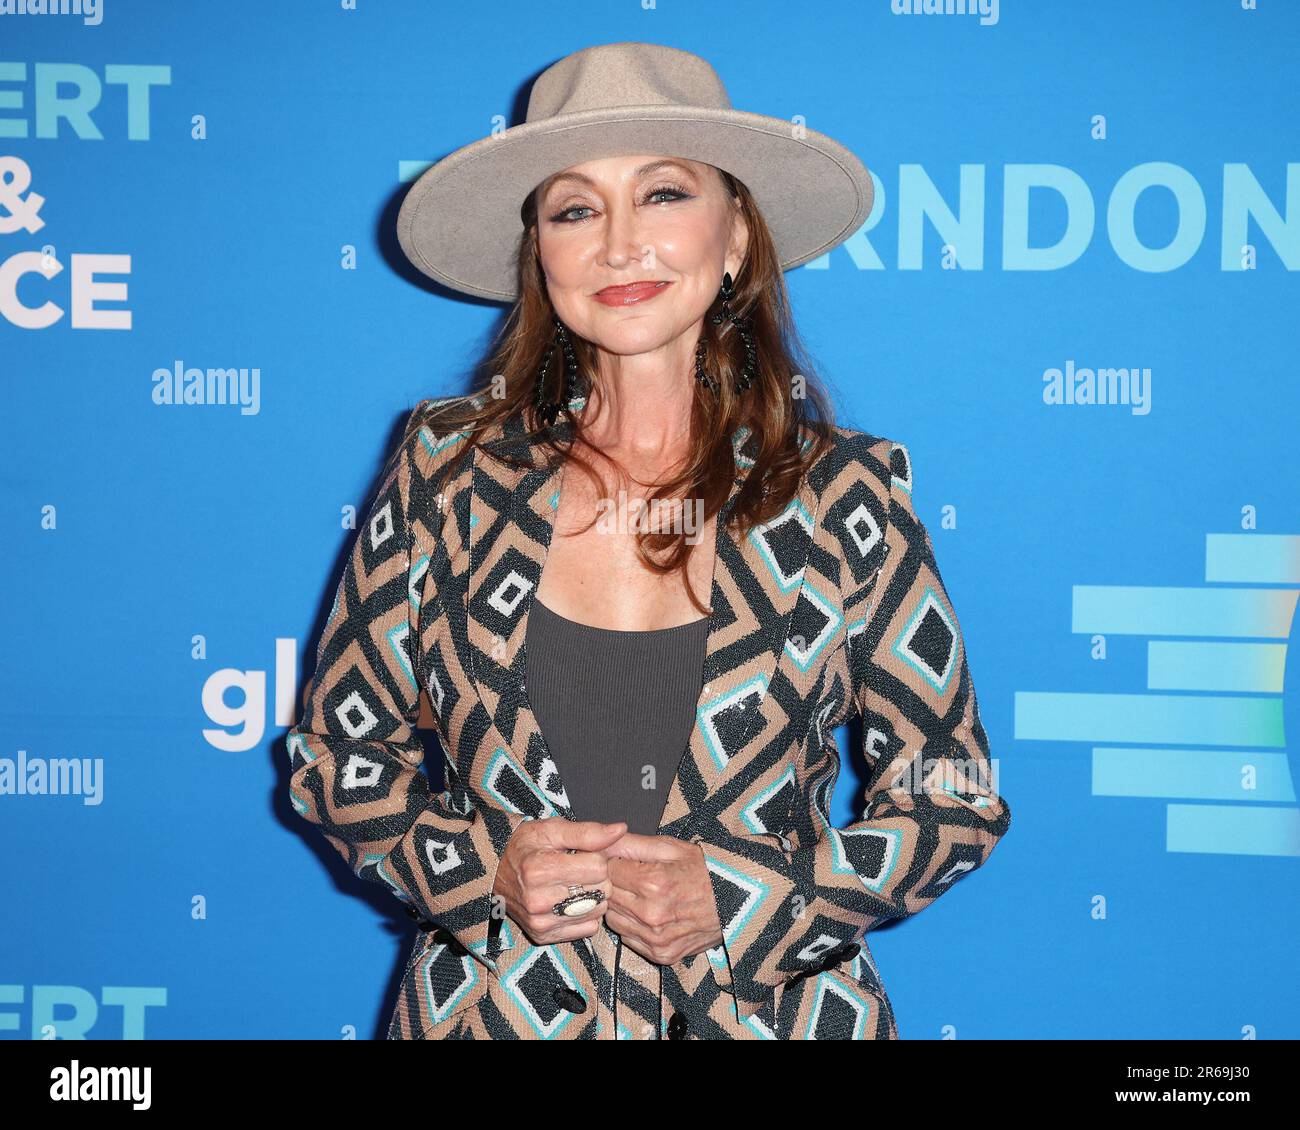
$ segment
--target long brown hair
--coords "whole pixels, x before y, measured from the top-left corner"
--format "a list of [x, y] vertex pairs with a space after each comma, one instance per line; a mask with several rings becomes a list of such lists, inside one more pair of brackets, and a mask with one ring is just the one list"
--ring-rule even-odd
[[[771, 235], [748, 188], [728, 172], [716, 170], [739, 206], [750, 233], [746, 257], [734, 280], [730, 308], [737, 317], [750, 317], [757, 367], [751, 388], [737, 394], [734, 387], [744, 361], [744, 347], [736, 327], [726, 320], [715, 326], [710, 315], [703, 320], [704, 369], [720, 386], [717, 394], [705, 389], [690, 372], [682, 375], [694, 387], [690, 451], [678, 476], [660, 485], [647, 502], [689, 497], [703, 501], [702, 525], [726, 503], [736, 473], [731, 436], [743, 424], [756, 434], [754, 463], [727, 518], [742, 534], [783, 511], [811, 466], [832, 442], [833, 414], [827, 394], [794, 328], [785, 281]], [[570, 445], [558, 444], [535, 414], [536, 375], [554, 335], [554, 317], [536, 247], [536, 192], [530, 193], [520, 212], [525, 228], [518, 251], [519, 294], [481, 368], [477, 389], [462, 397], [422, 401], [411, 414], [405, 438], [427, 424], [438, 434], [462, 431], [470, 437], [465, 449], [481, 444], [481, 431], [520, 415], [530, 437], [541, 438], [550, 467], [568, 461]], [[638, 556], [649, 570], [664, 575], [684, 569], [691, 548], [690, 532], [638, 531]], [[574, 387], [591, 402], [600, 395], [596, 346], [569, 331], [578, 367]], [[548, 373], [548, 398], [562, 401], [561, 418], [571, 422], [574, 445], [584, 440], [580, 418], [563, 405], [563, 359], [558, 349]], [[576, 459], [580, 469], [599, 482], [586, 460]], [[707, 611], [687, 585], [688, 596], [701, 612]]]

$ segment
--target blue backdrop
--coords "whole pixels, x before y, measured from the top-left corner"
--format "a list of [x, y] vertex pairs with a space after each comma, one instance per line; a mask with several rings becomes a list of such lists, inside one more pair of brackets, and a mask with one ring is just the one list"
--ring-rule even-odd
[[[0, 364], [4, 393], [0, 819], [5, 927], [0, 933], [0, 1032], [5, 1036], [360, 1038], [382, 1037], [411, 935], [393, 897], [358, 878], [289, 805], [284, 743], [349, 540], [341, 515], [363, 506], [408, 409], [422, 397], [460, 392], [505, 308], [435, 291], [403, 260], [392, 230], [406, 181], [443, 154], [523, 117], [529, 80], [577, 47], [629, 39], [670, 44], [709, 58], [737, 107], [805, 121], [860, 153], [878, 181], [875, 212], [852, 241], [788, 275], [800, 328], [831, 386], [841, 422], [907, 443], [915, 462], [915, 495], [960, 619], [1012, 826], [987, 867], [925, 913], [870, 937], [904, 1037], [1298, 1037], [1295, 937], [1300, 926], [1295, 607], [1300, 578], [1296, 345], [1300, 260], [1300, 88], [1294, 77], [1300, 6], [1285, 0], [1005, 1], [982, 16], [908, 11], [905, 3], [562, 3], [104, 2], [96, 16], [23, 14], [0, 13]], [[241, 404], [164, 404], [165, 374], [192, 367], [240, 370]], [[855, 759], [835, 792], [837, 823], [848, 822], [863, 777]], [[44, 794], [13, 790], [64, 763], [77, 773]]]

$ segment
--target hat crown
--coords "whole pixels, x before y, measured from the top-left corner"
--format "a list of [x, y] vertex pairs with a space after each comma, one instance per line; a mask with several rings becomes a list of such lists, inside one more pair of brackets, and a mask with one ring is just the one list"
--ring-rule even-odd
[[403, 200], [397, 219], [398, 241], [410, 261], [424, 274], [453, 289], [498, 301], [515, 301], [519, 295], [519, 260], [525, 235], [523, 202], [552, 174], [601, 157], [663, 154], [711, 165], [727, 172], [749, 188], [771, 231], [782, 271], [815, 259], [846, 240], [870, 215], [874, 199], [873, 178], [859, 158], [832, 137], [787, 119], [736, 109], [713, 66], [696, 54], [660, 44], [621, 42], [586, 47], [558, 60], [537, 75], [530, 89], [525, 121], [461, 147], [424, 170]]
[[707, 60], [687, 51], [656, 44], [625, 42], [595, 46], [577, 51], [547, 68], [535, 81], [529, 99], [526, 122], [533, 122], [559, 115], [629, 106], [674, 105], [731, 110], [731, 103], [722, 81]]

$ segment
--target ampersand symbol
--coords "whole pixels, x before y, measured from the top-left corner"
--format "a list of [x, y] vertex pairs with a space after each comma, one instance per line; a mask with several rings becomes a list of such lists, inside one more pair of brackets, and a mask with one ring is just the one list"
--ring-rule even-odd
[[34, 191], [24, 197], [31, 183], [31, 169], [22, 159], [14, 156], [2, 156], [0, 160], [0, 206], [7, 210], [7, 215], [0, 215], [0, 234], [11, 234], [24, 227], [30, 232], [36, 232], [46, 224], [38, 214], [46, 199]]

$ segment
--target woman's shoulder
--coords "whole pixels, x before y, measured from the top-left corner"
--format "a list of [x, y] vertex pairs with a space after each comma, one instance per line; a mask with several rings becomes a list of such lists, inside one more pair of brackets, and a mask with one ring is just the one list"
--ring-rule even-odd
[[822, 458], [822, 476], [828, 485], [838, 482], [859, 480], [864, 477], [874, 478], [888, 489], [893, 481], [901, 478], [910, 489], [910, 456], [905, 443], [872, 432], [836, 423], [832, 425], [833, 441]]
[[466, 398], [458, 396], [425, 397], [412, 409], [407, 426], [408, 433], [416, 427], [427, 428], [433, 435], [448, 434], [451, 430], [451, 426], [443, 417], [446, 409], [455, 404], [464, 402]]
[[419, 402], [411, 412], [405, 428], [405, 445], [410, 448], [418, 464], [431, 471], [451, 457], [467, 437], [467, 432], [456, 428], [445, 416], [445, 410], [454, 404], [463, 402], [465, 398], [456, 396], [429, 397]]
[[448, 423], [442, 410], [463, 397], [435, 397], [420, 401], [411, 411], [406, 420], [403, 437], [393, 457], [408, 470], [401, 481], [407, 495], [412, 498], [411, 505], [418, 505], [417, 497], [422, 498], [431, 491], [438, 493], [455, 477], [455, 468], [451, 466], [459, 456], [469, 450], [468, 433]]

